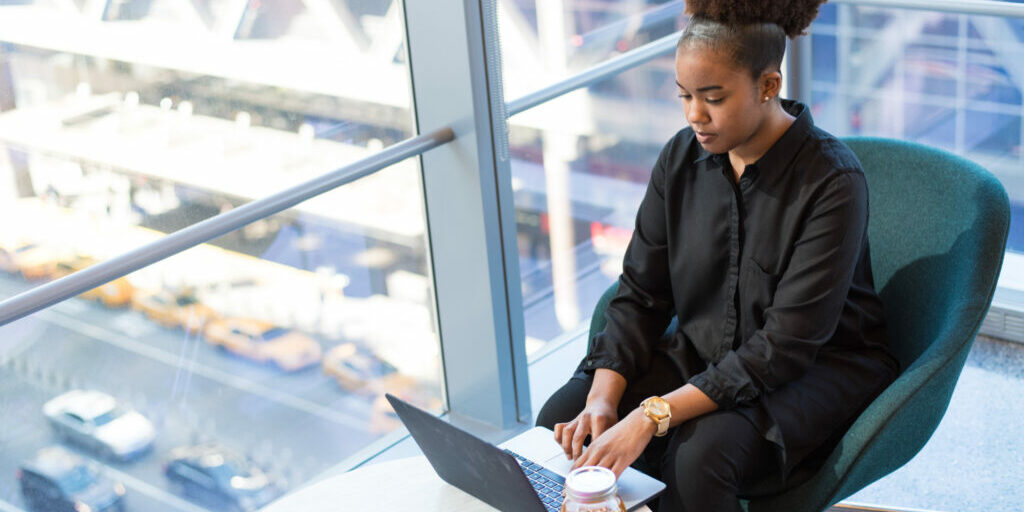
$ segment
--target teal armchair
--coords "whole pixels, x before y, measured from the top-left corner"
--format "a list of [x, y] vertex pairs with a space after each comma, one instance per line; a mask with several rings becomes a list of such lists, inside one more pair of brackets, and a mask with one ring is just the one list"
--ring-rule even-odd
[[[744, 505], [749, 512], [778, 511], [822, 511], [907, 463], [928, 441], [944, 414], [973, 340], [990, 305], [1003, 259], [1010, 218], [1009, 202], [1004, 188], [989, 172], [972, 162], [943, 151], [908, 142], [860, 137], [844, 139], [862, 162], [869, 188], [869, 238], [875, 284], [884, 304], [892, 348], [901, 363], [902, 373], [857, 419], [818, 471], [796, 471], [784, 489], [767, 481]], [[607, 290], [596, 306], [590, 329], [591, 338], [605, 327], [604, 311], [617, 288], [617, 283]]]

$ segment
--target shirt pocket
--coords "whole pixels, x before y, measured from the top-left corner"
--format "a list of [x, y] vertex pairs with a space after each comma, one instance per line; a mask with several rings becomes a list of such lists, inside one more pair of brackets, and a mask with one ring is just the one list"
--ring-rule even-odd
[[764, 312], [772, 305], [780, 277], [779, 273], [770, 271], [770, 267], [761, 264], [754, 259], [747, 257], [741, 276], [739, 294], [740, 322], [741, 331], [740, 342], [752, 336], [755, 331], [764, 327]]

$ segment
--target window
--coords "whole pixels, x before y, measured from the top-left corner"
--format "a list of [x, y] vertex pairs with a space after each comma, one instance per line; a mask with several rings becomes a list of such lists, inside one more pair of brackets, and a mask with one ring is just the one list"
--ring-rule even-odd
[[[0, 297], [6, 298], [138, 248], [214, 216], [336, 170], [413, 135], [414, 122], [401, 2], [390, 0], [332, 0], [52, 2], [0, 2], [0, 203], [6, 223], [0, 232]], [[41, 404], [69, 389], [101, 390], [130, 405], [155, 425], [154, 448], [130, 467], [118, 468], [159, 492], [144, 509], [157, 509], [180, 498], [160, 469], [170, 449], [203, 441], [219, 441], [271, 468], [277, 486], [288, 490], [378, 442], [398, 425], [383, 405], [382, 393], [391, 391], [438, 413], [444, 408], [440, 354], [419, 165], [408, 158], [384, 170], [113, 281], [99, 289], [0, 327], [0, 400], [24, 427], [4, 429], [0, 473], [13, 475], [16, 466], [47, 444], [62, 442], [47, 428]], [[344, 386], [322, 364], [337, 348], [357, 344], [371, 364]], [[0, 482], [0, 504], [25, 508], [24, 496], [8, 482]], [[84, 455], [103, 461], [103, 452], [75, 444]], [[255, 335], [259, 343], [241, 342], [231, 334]]]
[[[818, 125], [837, 135], [881, 136], [918, 142], [959, 154], [982, 165], [1002, 182], [1010, 198], [1012, 217], [1006, 257], [993, 309], [1002, 304], [1014, 310], [1020, 307], [1019, 252], [1024, 251], [1024, 233], [1020, 228], [1024, 189], [1019, 179], [1021, 164], [1022, 86], [1021, 62], [1024, 20], [1018, 18], [985, 16], [861, 5], [846, 2], [825, 4], [811, 29], [813, 72], [810, 77], [812, 112]], [[983, 509], [1005, 508], [1014, 500], [1007, 491], [1017, 486], [1014, 475], [999, 470], [1002, 461], [992, 459], [1018, 442], [1016, 434], [1005, 429], [1003, 415], [1009, 418], [1021, 415], [1018, 403], [991, 404], [991, 396], [1019, 394], [1012, 363], [1019, 358], [1020, 348], [1011, 343], [979, 338], [974, 344], [947, 413], [928, 445], [905, 467], [852, 496], [848, 501], [887, 504], [924, 509], [976, 508]], [[1011, 324], [999, 322], [1000, 336], [1018, 336]], [[952, 460], [965, 478], [950, 478], [947, 471]], [[985, 9], [984, 1], [968, 8]]]
[[[945, 149], [974, 160], [995, 174], [1007, 187], [1016, 220], [1024, 194], [1016, 179], [1021, 161], [1022, 122], [1021, 91], [1023, 76], [1018, 71], [1024, 35], [1024, 23], [1020, 19], [877, 7], [826, 4], [811, 30], [813, 47], [812, 110], [818, 123], [838, 135], [875, 135], [915, 141]], [[1012, 227], [1007, 249], [1017, 252], [1024, 251], [1024, 233]]]
[[[686, 124], [676, 100], [673, 55], [669, 52], [647, 64], [595, 83], [588, 88], [534, 107], [509, 119], [509, 140], [527, 350], [532, 353], [566, 333], [574, 334], [584, 327], [598, 298], [620, 273], [622, 257], [632, 232], [634, 217], [653, 165], [663, 144]], [[514, 2], [503, 3], [502, 40], [506, 97], [513, 99], [681, 29], [684, 2]]]

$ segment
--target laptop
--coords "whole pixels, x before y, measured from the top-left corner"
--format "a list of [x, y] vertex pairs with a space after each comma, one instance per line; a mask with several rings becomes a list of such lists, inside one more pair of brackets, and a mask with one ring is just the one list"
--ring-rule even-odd
[[[563, 485], [573, 463], [566, 457], [561, 447], [554, 439], [553, 432], [543, 427], [536, 427], [517, 436], [496, 447], [388, 393], [387, 399], [439, 476], [450, 484], [502, 511], [556, 512], [561, 508]], [[618, 479], [618, 491], [628, 510], [635, 510], [664, 490], [665, 484], [632, 468], [627, 468]]]

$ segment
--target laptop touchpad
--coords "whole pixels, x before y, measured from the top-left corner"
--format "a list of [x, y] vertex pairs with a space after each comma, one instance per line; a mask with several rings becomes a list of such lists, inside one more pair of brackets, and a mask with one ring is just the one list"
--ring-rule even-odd
[[559, 453], [542, 462], [544, 466], [563, 476], [567, 476], [571, 470], [574, 461], [567, 459], [564, 453], [560, 452]]

